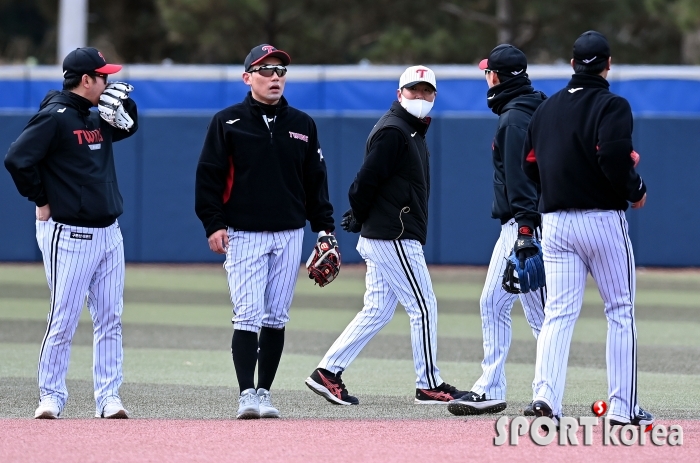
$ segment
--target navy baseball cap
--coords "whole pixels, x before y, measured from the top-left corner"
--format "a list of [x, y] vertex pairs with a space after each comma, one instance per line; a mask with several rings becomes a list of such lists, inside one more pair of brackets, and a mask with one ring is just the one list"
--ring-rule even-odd
[[479, 67], [482, 71], [487, 69], [498, 73], [513, 76], [518, 76], [524, 73], [527, 68], [527, 59], [524, 53], [513, 45], [507, 44], [501, 44], [494, 48], [490, 53], [488, 58], [481, 60]]
[[573, 56], [575, 63], [585, 65], [594, 65], [608, 60], [610, 56], [610, 46], [605, 36], [597, 31], [590, 30], [580, 35], [573, 45]]
[[277, 49], [273, 46], [268, 44], [262, 44], [253, 48], [249, 53], [245, 59], [244, 64], [245, 72], [249, 71], [251, 67], [268, 57], [274, 57], [279, 58], [284, 66], [290, 65], [291, 60], [290, 56], [286, 52]]
[[95, 48], [88, 47], [78, 48], [72, 51], [64, 58], [63, 65], [63, 75], [64, 79], [75, 77], [80, 77], [85, 74], [91, 75], [96, 73], [107, 74], [113, 74], [118, 72], [122, 69], [122, 65], [112, 64], [108, 64], [102, 53]]

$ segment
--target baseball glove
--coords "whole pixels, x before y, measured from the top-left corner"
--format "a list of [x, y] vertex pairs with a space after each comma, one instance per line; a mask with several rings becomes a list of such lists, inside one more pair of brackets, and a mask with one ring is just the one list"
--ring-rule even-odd
[[319, 233], [317, 241], [306, 264], [310, 279], [313, 279], [320, 287], [324, 287], [334, 280], [339, 273], [341, 264], [341, 258], [336, 237], [323, 231]]
[[546, 285], [544, 267], [541, 246], [528, 227], [521, 227], [521, 230], [529, 233], [519, 233], [518, 238], [515, 243], [511, 255], [507, 258], [508, 262], [503, 275], [502, 286], [505, 291], [515, 294], [520, 293], [527, 293], [538, 289]]
[[133, 126], [133, 121], [127, 112], [123, 109], [123, 100], [129, 98], [129, 93], [135, 88], [127, 83], [118, 81], [109, 83], [100, 97], [98, 105], [98, 109], [101, 117], [112, 126], [127, 131]]

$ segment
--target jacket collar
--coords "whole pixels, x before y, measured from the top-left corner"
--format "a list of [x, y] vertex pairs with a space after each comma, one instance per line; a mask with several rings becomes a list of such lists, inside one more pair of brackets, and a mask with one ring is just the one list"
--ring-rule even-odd
[[576, 87], [599, 88], [603, 88], [608, 89], [610, 85], [608, 81], [603, 77], [598, 75], [580, 74], [574, 74], [571, 79], [567, 85], [567, 87]]
[[[246, 96], [245, 100], [244, 100], [247, 105], [253, 110], [260, 112], [262, 115], [263, 111], [260, 103], [252, 97], [252, 92], [249, 91]], [[280, 100], [277, 106], [280, 109], [284, 108], [285, 110], [289, 106], [287, 101], [284, 96], [281, 96]]]
[[398, 100], [393, 102], [390, 111], [396, 116], [407, 122], [411, 127], [423, 136], [426, 134], [429, 127], [431, 120], [430, 116], [423, 119], [419, 119], [406, 111], [403, 107]]

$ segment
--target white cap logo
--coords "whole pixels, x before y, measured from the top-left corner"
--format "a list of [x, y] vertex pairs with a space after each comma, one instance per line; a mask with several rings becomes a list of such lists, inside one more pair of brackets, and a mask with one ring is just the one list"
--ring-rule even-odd
[[424, 66], [413, 66], [406, 69], [401, 76], [399, 82], [399, 88], [410, 87], [421, 82], [425, 82], [433, 86], [437, 90], [435, 74], [431, 69]]

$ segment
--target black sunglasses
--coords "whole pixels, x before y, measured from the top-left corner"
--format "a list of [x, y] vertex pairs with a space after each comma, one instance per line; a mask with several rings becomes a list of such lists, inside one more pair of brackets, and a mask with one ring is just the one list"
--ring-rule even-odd
[[107, 74], [97, 73], [93, 73], [94, 77], [98, 77], [103, 78], [103, 79], [106, 84], [108, 77], [108, 75]]
[[267, 78], [272, 77], [272, 75], [276, 73], [278, 77], [284, 76], [287, 72], [286, 67], [279, 65], [264, 65], [259, 68], [248, 71], [249, 73], [258, 72], [262, 76]]

